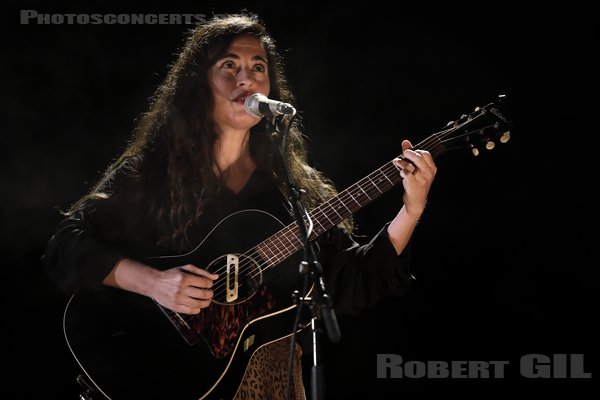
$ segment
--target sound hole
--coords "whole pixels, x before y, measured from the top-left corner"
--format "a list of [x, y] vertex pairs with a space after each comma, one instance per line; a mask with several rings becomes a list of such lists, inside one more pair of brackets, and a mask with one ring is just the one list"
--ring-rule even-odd
[[263, 281], [263, 270], [257, 261], [251, 255], [237, 254], [222, 255], [209, 264], [207, 271], [218, 274], [219, 278], [213, 283], [213, 302], [222, 305], [233, 305], [242, 303], [253, 297], [257, 292]]

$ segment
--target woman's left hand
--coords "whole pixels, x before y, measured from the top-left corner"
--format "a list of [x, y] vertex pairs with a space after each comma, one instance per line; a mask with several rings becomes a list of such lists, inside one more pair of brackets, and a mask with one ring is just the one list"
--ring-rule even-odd
[[403, 199], [407, 214], [418, 218], [423, 212], [426, 205], [428, 193], [437, 172], [437, 168], [432, 156], [428, 151], [422, 150], [412, 150], [412, 144], [407, 140], [402, 140], [402, 147], [403, 151], [402, 158], [393, 159], [394, 164], [399, 168], [403, 181], [404, 192]]

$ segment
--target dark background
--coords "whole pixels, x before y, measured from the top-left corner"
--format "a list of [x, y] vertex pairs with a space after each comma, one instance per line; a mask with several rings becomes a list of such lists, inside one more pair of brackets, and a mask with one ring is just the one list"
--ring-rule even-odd
[[[426, 212], [415, 234], [414, 261], [415, 288], [409, 296], [384, 300], [356, 317], [339, 317], [343, 338], [342, 343], [324, 346], [329, 398], [409, 398], [433, 394], [488, 397], [514, 395], [573, 395], [592, 388], [592, 379], [526, 379], [518, 375], [519, 357], [528, 354], [584, 353], [586, 372], [595, 371], [596, 308], [596, 233], [594, 155], [597, 75], [597, 22], [591, 10], [575, 2], [559, 5], [486, 2], [387, 6], [378, 1], [333, 4], [285, 2], [176, 3], [146, 2], [140, 6], [128, 1], [91, 6], [65, 2], [16, 2], [4, 9], [2, 23], [6, 30], [2, 46], [2, 134], [0, 138], [4, 320], [3, 360], [8, 374], [1, 390], [16, 391], [19, 398], [75, 399], [79, 391], [75, 383], [76, 368], [62, 336], [61, 319], [66, 299], [42, 272], [38, 261], [63, 209], [83, 195], [110, 161], [121, 151], [137, 116], [146, 110], [149, 97], [163, 78], [190, 25], [19, 25], [19, 9], [32, 9], [42, 13], [222, 13], [246, 8], [261, 15], [285, 55], [288, 77], [294, 89], [317, 165], [343, 189], [396, 156], [405, 137], [416, 143], [442, 128], [446, 123], [503, 94], [509, 95], [511, 117], [516, 125], [510, 142], [473, 158], [467, 150], [448, 153], [437, 159], [439, 170]], [[406, 360], [509, 360], [505, 379], [375, 379], [377, 353], [398, 353]], [[401, 203], [402, 191], [398, 188], [356, 214], [358, 240], [364, 241], [394, 216]]]

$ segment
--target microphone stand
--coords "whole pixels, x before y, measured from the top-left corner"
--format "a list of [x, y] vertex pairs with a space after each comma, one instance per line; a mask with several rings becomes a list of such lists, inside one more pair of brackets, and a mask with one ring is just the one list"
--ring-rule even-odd
[[[283, 118], [273, 117], [272, 121], [267, 123], [267, 129], [272, 132], [272, 136], [278, 147], [277, 155], [288, 191], [288, 194], [304, 245], [304, 260], [300, 263], [299, 270], [305, 276], [305, 293], [311, 281], [314, 289], [313, 295], [309, 297], [303, 297], [296, 291], [291, 295], [298, 307], [295, 326], [299, 322], [302, 305], [307, 305], [311, 313], [310, 321], [312, 344], [311, 391], [311, 400], [323, 400], [325, 396], [324, 375], [324, 367], [321, 360], [320, 334], [322, 333], [321, 325], [323, 325], [330, 341], [336, 344], [341, 338], [341, 334], [335, 313], [333, 309], [332, 300], [326, 290], [323, 278], [323, 269], [317, 258], [313, 244], [309, 239], [312, 232], [312, 223], [301, 198], [301, 191], [295, 185], [287, 161], [286, 152], [287, 134], [295, 115], [295, 110], [289, 122], [284, 127]], [[293, 349], [297, 326], [294, 327], [291, 345]], [[289, 392], [291, 379], [288, 375], [288, 396]], [[289, 376], [293, 371], [288, 370]]]

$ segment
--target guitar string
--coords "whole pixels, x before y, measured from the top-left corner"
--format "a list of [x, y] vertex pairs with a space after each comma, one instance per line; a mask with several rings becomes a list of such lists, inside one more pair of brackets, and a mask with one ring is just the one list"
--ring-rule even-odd
[[[343, 216], [338, 213], [332, 203], [339, 202], [350, 212], [345, 218], [350, 216], [371, 201], [398, 184], [399, 173], [396, 177], [397, 167], [390, 161], [349, 187], [333, 198], [325, 202], [309, 213], [317, 222], [320, 228], [315, 234], [315, 238], [335, 225], [328, 216], [335, 218], [335, 213], [343, 220]], [[241, 255], [243, 257], [238, 268], [238, 275], [243, 275], [257, 267], [257, 272], [253, 274], [247, 273], [250, 279], [254, 279], [267, 269], [275, 266], [302, 248], [303, 244], [299, 237], [299, 229], [297, 223], [291, 223], [270, 237]], [[436, 133], [414, 146], [414, 150], [420, 149], [432, 151], [444, 149], [444, 138], [459, 128], [453, 127], [447, 130]], [[225, 279], [213, 287], [213, 298], [218, 299], [227, 291], [226, 280]], [[379, 182], [384, 182], [383, 192], [373, 181], [372, 175], [382, 175], [387, 179], [383, 180], [379, 176]], [[253, 252], [257, 252], [263, 261], [259, 264], [249, 255]], [[469, 136], [475, 132], [487, 129], [494, 125], [490, 125], [458, 136]], [[357, 200], [363, 195], [358, 190], [362, 191], [369, 199], [361, 204]], [[319, 222], [324, 216], [332, 226], [325, 227]], [[219, 274], [226, 271], [228, 266], [224, 265], [214, 273]], [[281, 235], [290, 242], [291, 248], [281, 241]], [[350, 207], [346, 204], [351, 198], [359, 207], [351, 205]], [[289, 240], [290, 234], [299, 243], [295, 244]], [[237, 285], [238, 290], [242, 288], [245, 282], [243, 281]], [[274, 238], [281, 244], [283, 248], [273, 242]], [[270, 251], [271, 255], [266, 254], [266, 250]], [[390, 177], [394, 178], [394, 182], [390, 181]], [[371, 182], [368, 188], [366, 183]], [[266, 243], [271, 241], [270, 246]]]

